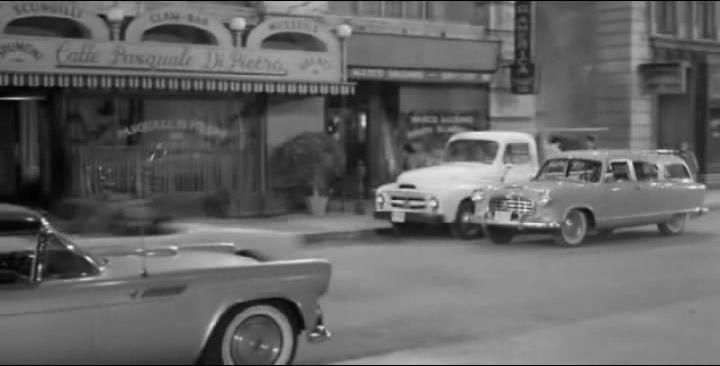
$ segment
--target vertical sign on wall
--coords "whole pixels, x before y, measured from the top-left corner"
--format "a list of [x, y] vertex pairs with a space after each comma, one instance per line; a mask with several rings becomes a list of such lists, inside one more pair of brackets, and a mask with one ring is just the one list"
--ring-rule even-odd
[[532, 56], [532, 6], [531, 1], [515, 1], [514, 44], [515, 42], [514, 62], [512, 66], [511, 79], [511, 89], [514, 94], [535, 94], [535, 67]]

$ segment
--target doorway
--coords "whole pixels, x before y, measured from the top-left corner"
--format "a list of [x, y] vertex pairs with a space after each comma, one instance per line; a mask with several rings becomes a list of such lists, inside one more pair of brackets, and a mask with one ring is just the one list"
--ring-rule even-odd
[[0, 202], [6, 202], [33, 205], [40, 203], [42, 195], [41, 157], [40, 150], [41, 143], [40, 102], [43, 98], [29, 97], [12, 97], [2, 96], [0, 100]]
[[19, 126], [17, 106], [17, 102], [4, 101], [0, 101], [0, 201], [12, 202], [18, 192], [18, 178], [19, 166], [18, 162], [19, 148]]

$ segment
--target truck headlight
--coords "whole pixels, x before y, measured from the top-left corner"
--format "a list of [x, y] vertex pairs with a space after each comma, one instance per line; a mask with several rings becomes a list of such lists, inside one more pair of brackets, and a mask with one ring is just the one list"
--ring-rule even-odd
[[471, 199], [473, 201], [482, 201], [484, 198], [484, 190], [480, 189], [477, 189], [472, 192]]
[[379, 207], [383, 207], [385, 203], [385, 198], [383, 194], [377, 194], [375, 200], [376, 205]]
[[439, 207], [439, 202], [435, 197], [431, 197], [428, 201], [428, 207], [429, 207], [434, 210], [437, 210]]

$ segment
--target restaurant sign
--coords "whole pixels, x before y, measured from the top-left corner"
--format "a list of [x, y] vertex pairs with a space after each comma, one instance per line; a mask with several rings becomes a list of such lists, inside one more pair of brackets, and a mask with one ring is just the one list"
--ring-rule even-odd
[[511, 70], [511, 89], [513, 94], [534, 94], [536, 90], [535, 84], [536, 72], [532, 54], [532, 1], [515, 1], [515, 36], [514, 40], [515, 46], [515, 55], [513, 64]]
[[380, 80], [430, 82], [438, 82], [445, 83], [449, 82], [458, 83], [489, 83], [492, 79], [492, 73], [453, 71], [421, 70], [415, 69], [371, 68], [350, 67], [348, 71], [350, 79], [363, 80]]
[[149, 43], [108, 42], [85, 40], [63, 40], [13, 37], [0, 37], [0, 69], [10, 71], [29, 71], [63, 73], [78, 73], [126, 74], [134, 71], [161, 74], [249, 77], [273, 80], [312, 81], [339, 81], [340, 76], [339, 60], [333, 55], [324, 53], [277, 50], [252, 50], [193, 45], [182, 45]]

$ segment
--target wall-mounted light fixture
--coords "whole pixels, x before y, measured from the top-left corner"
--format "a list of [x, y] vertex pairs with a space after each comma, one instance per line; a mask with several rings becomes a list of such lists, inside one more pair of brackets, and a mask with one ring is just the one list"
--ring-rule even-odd
[[245, 18], [241, 17], [236, 17], [231, 19], [229, 26], [230, 30], [233, 32], [234, 46], [237, 47], [241, 46], [242, 36], [243, 31], [247, 28], [247, 22]]
[[348, 24], [343, 23], [336, 27], [336, 33], [340, 41], [341, 51], [341, 76], [342, 82], [347, 82], [347, 46], [346, 42], [349, 37], [351, 37], [353, 31], [352, 27]]
[[110, 24], [111, 28], [111, 34], [112, 40], [116, 41], [120, 41], [120, 30], [123, 22], [125, 18], [125, 10], [119, 7], [116, 7], [109, 9], [106, 15], [107, 19]]

